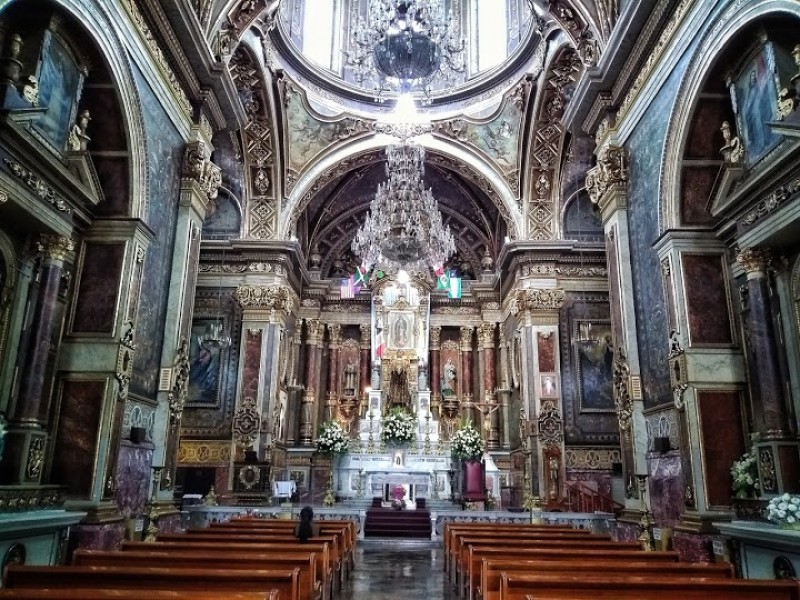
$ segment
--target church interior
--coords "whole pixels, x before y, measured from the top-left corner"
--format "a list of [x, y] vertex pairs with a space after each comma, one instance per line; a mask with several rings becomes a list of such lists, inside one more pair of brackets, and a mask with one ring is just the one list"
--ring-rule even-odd
[[534, 515], [601, 529], [617, 541], [677, 552], [683, 562], [732, 561], [742, 578], [796, 578], [800, 564], [800, 489], [800, 4], [783, 0], [0, 0], [0, 555], [3, 564], [60, 565], [76, 550], [117, 550], [123, 543], [182, 532], [187, 525], [261, 511], [273, 517], [309, 504], [320, 514], [355, 522], [365, 536], [367, 509], [430, 512], [422, 536], [440, 541], [449, 520], [532, 522]]

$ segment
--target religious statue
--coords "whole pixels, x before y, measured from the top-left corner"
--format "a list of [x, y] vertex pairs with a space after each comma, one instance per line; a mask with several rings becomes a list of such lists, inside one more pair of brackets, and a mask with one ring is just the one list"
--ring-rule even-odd
[[71, 151], [86, 151], [88, 143], [90, 139], [87, 135], [88, 124], [91, 119], [90, 112], [87, 110], [83, 110], [77, 118], [75, 123], [70, 130], [68, 138], [68, 146]]
[[423, 391], [428, 389], [428, 380], [427, 363], [424, 359], [420, 358], [418, 362], [418, 390]]
[[344, 391], [345, 395], [354, 395], [356, 390], [357, 372], [357, 367], [351, 358], [348, 362], [344, 370]]
[[720, 128], [725, 144], [720, 151], [723, 155], [725, 162], [730, 163], [737, 163], [741, 162], [744, 156], [744, 149], [739, 137], [733, 135], [731, 124], [724, 120]]
[[548, 462], [550, 486], [549, 487], [549, 494], [550, 500], [558, 500], [560, 496], [559, 475], [559, 464], [558, 460], [555, 456], [551, 456]]
[[388, 395], [389, 404], [388, 408], [399, 407], [408, 408], [410, 404], [411, 395], [408, 378], [408, 374], [406, 366], [402, 364], [394, 364], [391, 369], [390, 376]]
[[443, 395], [455, 395], [456, 391], [455, 387], [456, 383], [456, 367], [451, 357], [448, 359], [444, 366], [441, 387], [441, 391]]

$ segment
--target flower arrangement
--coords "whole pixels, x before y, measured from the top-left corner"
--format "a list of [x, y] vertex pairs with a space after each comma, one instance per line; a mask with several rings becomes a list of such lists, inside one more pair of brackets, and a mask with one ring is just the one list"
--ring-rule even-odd
[[400, 408], [394, 408], [383, 418], [383, 427], [381, 435], [381, 439], [385, 444], [399, 446], [409, 444], [414, 440], [415, 430], [415, 420], [412, 415]]
[[800, 529], [800, 496], [793, 496], [785, 492], [784, 494], [771, 499], [766, 508], [768, 520], [778, 525], [782, 528], [793, 529]]
[[757, 458], [755, 447], [754, 445], [749, 451], [744, 454], [741, 458], [733, 463], [730, 471], [732, 478], [732, 489], [736, 498], [744, 498], [755, 497], [760, 490], [760, 483], [758, 475]]
[[471, 421], [467, 421], [459, 429], [455, 431], [450, 441], [451, 457], [464, 460], [473, 460], [479, 458], [484, 453], [484, 443], [479, 431], [475, 429]]
[[325, 455], [333, 455], [346, 453], [349, 448], [349, 439], [341, 425], [335, 421], [327, 421], [321, 425], [316, 443], [316, 452]]

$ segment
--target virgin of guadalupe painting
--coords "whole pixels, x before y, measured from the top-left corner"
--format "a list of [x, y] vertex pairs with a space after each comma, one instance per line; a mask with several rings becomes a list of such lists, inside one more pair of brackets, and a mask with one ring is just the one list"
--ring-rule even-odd
[[610, 322], [602, 321], [580, 321], [576, 322], [575, 357], [581, 411], [598, 412], [614, 411], [613, 382], [613, 347]]
[[208, 341], [202, 341], [201, 337], [207, 330], [209, 321], [218, 322], [217, 320], [199, 319], [194, 321], [192, 328], [192, 341], [189, 351], [189, 359], [190, 365], [187, 402], [195, 405], [212, 407], [217, 404], [219, 393], [220, 368], [221, 364], [220, 357], [221, 350], [219, 345]]
[[389, 316], [389, 324], [390, 334], [389, 347], [392, 349], [410, 349], [414, 347], [414, 314], [410, 311], [392, 311]]

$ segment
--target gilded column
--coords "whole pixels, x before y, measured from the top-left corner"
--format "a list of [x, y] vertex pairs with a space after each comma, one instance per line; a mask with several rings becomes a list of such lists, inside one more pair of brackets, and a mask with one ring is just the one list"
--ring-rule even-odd
[[441, 326], [432, 326], [430, 329], [430, 359], [429, 363], [430, 373], [431, 407], [432, 413], [439, 416], [439, 411], [441, 399], [441, 379], [440, 350]]
[[460, 327], [461, 374], [460, 372], [460, 384], [463, 412], [463, 416], [471, 419], [476, 422], [474, 411], [472, 405], [473, 400], [472, 389], [472, 341], [473, 327], [469, 326]]
[[[295, 321], [292, 350], [293, 354], [291, 363], [292, 369], [289, 377], [290, 387], [294, 392], [290, 397], [291, 401], [295, 399], [297, 391], [303, 388], [298, 383], [302, 341], [303, 320], [298, 317]], [[287, 409], [287, 431], [286, 444], [291, 447], [295, 445], [302, 409], [302, 406], [298, 407], [297, 404], [290, 401], [290, 405]]]
[[329, 340], [328, 371], [327, 396], [326, 405], [326, 419], [331, 420], [335, 419], [338, 407], [338, 396], [340, 387], [339, 374], [339, 359], [341, 336], [341, 325], [337, 324], [328, 324]]
[[74, 249], [72, 238], [45, 234], [40, 237], [39, 250], [42, 254], [38, 295], [32, 318], [27, 349], [22, 364], [20, 387], [6, 440], [5, 457], [3, 464], [3, 482], [11, 484], [39, 484], [44, 468], [46, 438], [47, 408], [43, 395], [47, 368], [50, 357], [54, 333], [58, 327], [58, 298], [66, 259]]
[[500, 388], [498, 391], [500, 404], [498, 420], [503, 423], [501, 444], [503, 449], [510, 449], [510, 438], [509, 434], [510, 422], [509, 407], [510, 385], [508, 374], [509, 365], [508, 344], [504, 327], [500, 326]]

